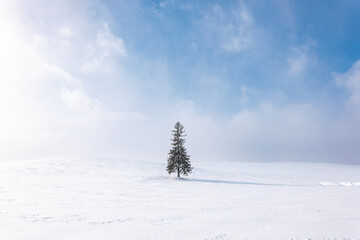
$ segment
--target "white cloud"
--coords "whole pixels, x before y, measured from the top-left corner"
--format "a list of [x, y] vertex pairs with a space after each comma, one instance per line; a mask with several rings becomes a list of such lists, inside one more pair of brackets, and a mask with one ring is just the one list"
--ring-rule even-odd
[[88, 60], [82, 65], [81, 70], [85, 73], [92, 73], [101, 69], [103, 62], [103, 60], [99, 58], [93, 58]]
[[223, 30], [224, 37], [222, 46], [225, 51], [230, 51], [239, 52], [248, 48], [253, 43], [252, 28], [254, 27], [253, 24], [252, 16], [243, 4], [242, 4], [236, 15], [235, 13], [233, 21], [224, 27]]
[[[84, 60], [97, 59], [108, 68], [100, 73], [106, 80], [118, 78], [120, 74], [110, 74], [112, 69], [117, 69], [114, 58], [126, 56], [125, 44], [122, 40], [111, 33], [107, 25], [103, 25], [95, 19], [88, 18], [86, 14], [77, 15], [79, 9], [69, 12], [70, 2], [64, 2], [56, 6], [52, 5], [52, 14], [48, 15], [47, 9], [40, 8], [41, 3], [21, 5], [12, 1], [4, 2], [0, 1], [0, 60], [0, 133], [0, 161], [6, 158], [13, 159], [39, 157], [61, 154], [95, 152], [100, 149], [107, 148], [106, 144], [112, 145], [112, 142], [99, 143], [99, 139], [104, 142], [107, 136], [116, 139], [127, 138], [112, 129], [119, 129], [128, 135], [132, 133], [128, 126], [134, 122], [144, 121], [145, 117], [142, 113], [120, 107], [108, 101], [104, 101], [104, 89], [108, 90], [106, 84], [91, 85], [93, 78], [99, 77], [92, 75], [84, 76], [80, 69]], [[127, 101], [125, 92], [130, 96], [132, 92], [118, 84], [106, 96], [116, 93], [120, 95], [117, 99], [123, 103]], [[88, 55], [86, 44], [92, 45], [95, 50]], [[127, 126], [118, 127], [119, 122], [126, 122]], [[52, 16], [58, 16], [66, 16], [66, 20]], [[71, 21], [71, 28], [63, 22]], [[38, 14], [26, 14], [34, 11]]]
[[[161, 62], [152, 61], [148, 64], [139, 61], [135, 70], [141, 73], [123, 69], [122, 61], [128, 60], [129, 52], [123, 39], [112, 32], [108, 24], [101, 24], [101, 20], [78, 13], [76, 8], [70, 15], [66, 12], [69, 8], [64, 1], [63, 6], [57, 13], [57, 6], [52, 7], [57, 16], [67, 16], [67, 21], [74, 20], [70, 26], [61, 18], [47, 17], [39, 28], [37, 19], [11, 21], [11, 12], [0, 10], [0, 25], [2, 29], [0, 40], [0, 66], [4, 68], [0, 72], [0, 149], [13, 149], [7, 152], [12, 156], [21, 151], [27, 158], [29, 152], [38, 153], [35, 157], [72, 153], [99, 153], [141, 156], [145, 158], [166, 159], [171, 127], [177, 121], [182, 121], [188, 133], [188, 151], [196, 160], [232, 160], [236, 161], [257, 160], [263, 161], [292, 160], [339, 160], [347, 151], [359, 138], [355, 127], [338, 122], [336, 118], [328, 117], [315, 107], [307, 104], [291, 105], [264, 103], [254, 108], [241, 111], [231, 116], [227, 115], [200, 113], [202, 109], [193, 100], [181, 100], [181, 95], [173, 94], [172, 70], [165, 60]], [[226, 11], [216, 4], [207, 19], [217, 45], [222, 51], [241, 52], [253, 46], [258, 29], [251, 14], [241, 3], [237, 9]], [[208, 102], [217, 102], [231, 90], [229, 85], [219, 77], [207, 76], [195, 82]], [[356, 63], [348, 72], [336, 75], [337, 82], [349, 91], [349, 105], [360, 110], [359, 63]], [[287, 64], [289, 74], [302, 75], [312, 63], [311, 52], [305, 45], [292, 49]], [[249, 103], [257, 91], [243, 85], [234, 91], [240, 91], [242, 104]], [[63, 47], [62, 40], [70, 43], [69, 48]], [[154, 105], [149, 109], [143, 109], [150, 105], [149, 98]], [[26, 5], [28, 11], [33, 11], [32, 5]], [[346, 134], [338, 130], [340, 124]], [[44, 17], [39, 9], [39, 18]], [[28, 35], [22, 33], [25, 28]]]
[[288, 73], [292, 75], [296, 75], [300, 74], [306, 69], [308, 62], [308, 56], [306, 52], [296, 50], [294, 54], [290, 57], [288, 59], [289, 68], [288, 69]]
[[208, 27], [210, 31], [215, 33], [216, 38], [219, 42], [220, 47], [227, 52], [240, 52], [245, 50], [252, 46], [256, 40], [255, 37], [257, 34], [257, 28], [255, 24], [252, 16], [250, 12], [245, 5], [241, 2], [237, 8], [228, 10], [224, 10], [220, 5], [216, 5], [212, 6], [211, 10], [205, 17], [205, 23]]
[[124, 42], [120, 37], [117, 37], [111, 32], [107, 23], [104, 23], [103, 28], [103, 29], [98, 32], [97, 37], [97, 42], [101, 48], [102, 50], [102, 55], [106, 57], [115, 54], [117, 54], [124, 57], [126, 56], [126, 50]]
[[312, 48], [316, 47], [316, 42], [308, 38], [304, 44], [299, 46], [293, 47], [290, 50], [290, 54], [287, 60], [288, 66], [287, 73], [291, 76], [301, 76], [306, 73], [310, 66], [311, 65], [315, 63], [314, 58], [312, 52]]
[[245, 104], [248, 103], [253, 96], [258, 94], [258, 91], [254, 89], [248, 87], [244, 85], [240, 85], [242, 86], [239, 86], [240, 93], [241, 99], [240, 98], [241, 103]]
[[47, 41], [46, 37], [42, 36], [39, 34], [34, 34], [32, 38], [33, 44], [38, 47], [42, 46], [43, 45], [47, 44]]
[[60, 36], [64, 37], [68, 37], [71, 36], [72, 33], [70, 29], [66, 27], [61, 27], [59, 30]]
[[332, 151], [324, 151], [329, 145], [329, 135], [326, 133], [328, 126], [322, 122], [327, 120], [321, 116], [316, 108], [306, 104], [279, 106], [265, 102], [255, 109], [240, 111], [231, 118], [223, 120], [218, 119], [214, 116], [202, 116], [195, 112], [186, 116], [182, 115], [184, 120], [184, 126], [189, 129], [189, 141], [192, 144], [193, 156], [197, 159], [237, 161], [335, 161], [340, 155], [334, 155]]
[[100, 107], [100, 103], [97, 99], [93, 100], [86, 95], [83, 91], [77, 90], [69, 90], [65, 88], [64, 87], [61, 91], [61, 96], [62, 98], [69, 110], [81, 113], [87, 113], [95, 111], [99, 111]]
[[115, 36], [111, 31], [107, 23], [104, 23], [101, 28], [97, 33], [95, 42], [91, 42], [86, 45], [86, 49], [87, 53], [86, 56], [86, 60], [81, 68], [84, 73], [93, 73], [106, 67], [106, 65], [109, 65], [109, 61], [111, 62], [113, 58], [120, 57], [126, 57], [127, 53], [124, 41], [119, 37]]
[[353, 64], [345, 73], [333, 73], [336, 85], [344, 87], [347, 90], [350, 95], [347, 103], [350, 110], [354, 111], [355, 112], [360, 115], [360, 60], [359, 60]]
[[42, 68], [40, 71], [39, 75], [37, 77], [41, 79], [48, 80], [52, 80], [62, 82], [67, 84], [71, 86], [81, 86], [81, 81], [80, 81], [68, 73], [63, 69], [60, 67], [53, 64], [47, 63], [43, 63]]

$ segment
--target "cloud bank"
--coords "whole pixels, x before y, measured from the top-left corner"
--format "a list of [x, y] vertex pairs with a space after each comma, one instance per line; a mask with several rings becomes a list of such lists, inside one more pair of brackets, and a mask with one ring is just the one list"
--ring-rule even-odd
[[[98, 3], [66, 1], [52, 5], [44, 1], [36, 1], [27, 3], [2, 1], [0, 7], [1, 36], [0, 41], [0, 161], [70, 154], [96, 154], [165, 161], [169, 146], [170, 131], [176, 121], [182, 122], [188, 133], [187, 146], [194, 161], [315, 161], [359, 164], [360, 151], [357, 145], [360, 139], [360, 60], [342, 71], [328, 69], [326, 81], [318, 78], [325, 70], [324, 64], [316, 53], [318, 44], [309, 37], [298, 41], [290, 41], [281, 52], [277, 52], [276, 34], [251, 10], [255, 7], [247, 2], [233, 3], [229, 6], [218, 3], [203, 5], [164, 2], [160, 5], [141, 2]], [[296, 22], [289, 6], [282, 6], [290, 12], [284, 16], [292, 19], [289, 31], [293, 34]], [[337, 100], [332, 101], [331, 92], [336, 92]], [[329, 94], [320, 94], [325, 85]]]

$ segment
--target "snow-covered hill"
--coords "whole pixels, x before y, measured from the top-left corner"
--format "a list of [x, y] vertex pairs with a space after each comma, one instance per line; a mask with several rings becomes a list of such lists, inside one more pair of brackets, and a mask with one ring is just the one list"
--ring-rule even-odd
[[158, 163], [99, 157], [60, 157], [41, 160], [0, 164], [0, 239], [126, 239], [315, 239], [360, 239], [360, 166], [308, 163], [210, 163], [193, 161], [194, 173], [188, 177], [177, 180], [165, 173], [165, 163]]

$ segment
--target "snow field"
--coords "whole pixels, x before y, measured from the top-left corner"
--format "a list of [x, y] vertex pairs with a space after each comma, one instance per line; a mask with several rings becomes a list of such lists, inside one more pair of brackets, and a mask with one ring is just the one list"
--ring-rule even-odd
[[188, 177], [176, 180], [173, 176], [168, 176], [165, 170], [166, 161], [159, 163], [100, 157], [60, 157], [58, 158], [0, 164], [0, 239], [200, 239], [360, 239], [360, 167], [335, 164], [305, 163], [209, 163], [192, 161], [194, 173]]

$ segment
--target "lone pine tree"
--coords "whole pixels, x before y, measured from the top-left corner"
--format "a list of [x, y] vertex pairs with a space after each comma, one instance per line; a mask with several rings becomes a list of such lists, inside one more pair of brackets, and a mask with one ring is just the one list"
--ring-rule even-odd
[[167, 171], [169, 175], [174, 172], [178, 173], [177, 174], [177, 177], [180, 177], [180, 174], [187, 175], [192, 172], [192, 169], [190, 161], [190, 157], [191, 156], [187, 155], [187, 150], [184, 146], [185, 141], [184, 137], [187, 136], [183, 133], [185, 132], [183, 125], [180, 124], [180, 122], [177, 122], [174, 127], [175, 128], [172, 132], [173, 138], [171, 139], [172, 143], [171, 142], [172, 148], [170, 149], [169, 156], [167, 162]]

